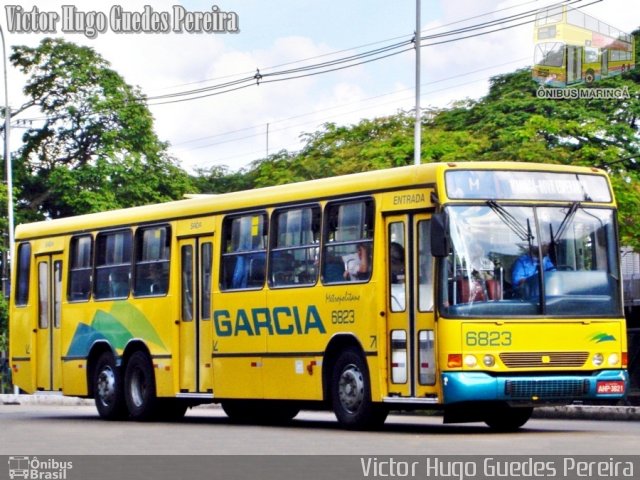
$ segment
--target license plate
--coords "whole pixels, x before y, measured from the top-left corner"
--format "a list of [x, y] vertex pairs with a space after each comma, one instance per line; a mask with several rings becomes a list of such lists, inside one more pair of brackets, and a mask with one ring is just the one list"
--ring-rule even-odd
[[624, 393], [625, 389], [625, 381], [603, 381], [597, 383], [597, 394], [620, 394]]

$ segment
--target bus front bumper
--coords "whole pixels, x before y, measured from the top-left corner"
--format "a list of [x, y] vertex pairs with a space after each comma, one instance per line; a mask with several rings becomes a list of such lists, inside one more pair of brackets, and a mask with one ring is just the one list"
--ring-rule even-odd
[[442, 381], [445, 405], [461, 402], [492, 401], [506, 401], [520, 404], [524, 403], [539, 404], [544, 403], [567, 404], [577, 400], [608, 400], [615, 401], [625, 397], [629, 381], [628, 373], [624, 370], [605, 370], [596, 372], [587, 372], [583, 375], [573, 373], [565, 375], [551, 374], [524, 375], [492, 374], [481, 372], [442, 372]]

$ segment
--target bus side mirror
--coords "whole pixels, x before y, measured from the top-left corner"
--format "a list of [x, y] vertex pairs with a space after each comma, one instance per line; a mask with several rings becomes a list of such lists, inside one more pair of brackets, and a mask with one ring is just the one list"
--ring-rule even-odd
[[431, 255], [437, 258], [448, 257], [451, 248], [450, 244], [448, 215], [443, 213], [432, 214], [431, 225]]

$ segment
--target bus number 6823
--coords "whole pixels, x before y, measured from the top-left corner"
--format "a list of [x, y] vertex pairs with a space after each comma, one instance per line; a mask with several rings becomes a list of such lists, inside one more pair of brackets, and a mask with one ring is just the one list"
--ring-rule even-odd
[[333, 324], [351, 324], [355, 323], [355, 310], [334, 310], [331, 314], [331, 320]]
[[467, 331], [465, 340], [467, 346], [491, 347], [510, 346], [512, 343], [512, 336], [510, 331]]

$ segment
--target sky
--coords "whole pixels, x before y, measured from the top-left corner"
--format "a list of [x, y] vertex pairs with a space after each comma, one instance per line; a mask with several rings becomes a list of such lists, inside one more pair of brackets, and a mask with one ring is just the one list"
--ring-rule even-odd
[[[303, 146], [303, 134], [317, 132], [327, 121], [346, 126], [367, 118], [389, 115], [415, 107], [415, 51], [408, 45], [406, 53], [330, 73], [278, 82], [255, 84], [236, 91], [175, 103], [162, 103], [179, 98], [166, 95], [213, 86], [237, 79], [330, 61], [411, 39], [416, 29], [416, 0], [222, 0], [218, 1], [134, 0], [119, 3], [113, 0], [7, 0], [0, 14], [7, 49], [14, 45], [36, 46], [48, 35], [94, 48], [129, 84], [137, 86], [148, 96], [158, 138], [169, 143], [169, 151], [187, 171], [223, 166], [233, 170], [245, 168], [253, 161], [282, 150], [297, 151]], [[531, 65], [533, 58], [533, 24], [529, 24], [456, 42], [421, 47], [421, 107], [444, 108], [467, 98], [478, 98], [487, 93], [489, 77]], [[558, 0], [421, 0], [421, 35], [434, 34], [549, 6]], [[582, 0], [583, 11], [627, 33], [640, 27], [640, 11], [635, 0]], [[170, 31], [119, 33], [119, 18], [146, 11], [160, 19], [154, 29]], [[203, 32], [187, 24], [186, 20], [216, 11], [238, 21], [227, 25], [227, 31]], [[9, 103], [14, 110], [25, 101], [21, 92], [26, 80], [15, 68], [8, 67]], [[66, 34], [63, 30], [63, 4], [76, 8], [76, 18], [86, 20], [86, 26], [66, 24]], [[39, 12], [37, 26], [28, 22], [34, 15], [24, 15], [22, 24], [10, 24], [8, 7], [14, 7], [12, 11]], [[90, 36], [89, 21], [100, 17], [107, 20], [103, 31]], [[20, 147], [20, 125], [15, 125], [10, 138], [12, 151]], [[25, 111], [19, 119], [39, 118], [38, 111]], [[185, 14], [185, 22], [179, 23], [180, 13]]]

